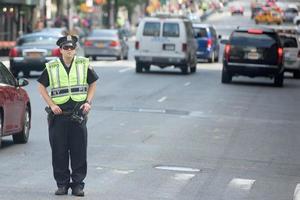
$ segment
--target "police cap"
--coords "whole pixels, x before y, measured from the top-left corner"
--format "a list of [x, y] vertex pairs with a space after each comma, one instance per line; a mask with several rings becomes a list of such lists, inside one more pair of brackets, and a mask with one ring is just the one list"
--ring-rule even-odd
[[56, 43], [61, 49], [64, 46], [71, 46], [76, 47], [76, 42], [77, 44], [78, 38], [75, 36], [71, 35], [67, 35], [67, 36], [60, 37], [57, 41]]

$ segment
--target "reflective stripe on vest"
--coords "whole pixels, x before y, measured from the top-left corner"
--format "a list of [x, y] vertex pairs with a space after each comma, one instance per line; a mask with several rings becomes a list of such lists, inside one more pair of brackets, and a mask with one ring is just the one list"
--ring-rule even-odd
[[46, 68], [48, 72], [49, 79], [50, 95], [55, 104], [62, 104], [67, 102], [70, 98], [75, 101], [79, 102], [80, 101], [84, 101], [86, 98], [88, 89], [87, 78], [87, 73], [89, 64], [89, 60], [87, 58], [79, 57], [75, 57], [70, 70], [69, 75], [68, 75], [64, 67], [59, 59], [53, 60], [46, 64]]

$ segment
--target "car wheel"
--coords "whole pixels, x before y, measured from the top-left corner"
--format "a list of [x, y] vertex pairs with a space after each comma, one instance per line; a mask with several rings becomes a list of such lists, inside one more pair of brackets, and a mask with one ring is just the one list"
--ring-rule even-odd
[[95, 61], [97, 60], [97, 56], [92, 56], [92, 60]]
[[191, 69], [191, 73], [195, 73], [197, 70], [197, 66], [196, 65], [192, 67], [191, 67], [190, 71]]
[[143, 67], [141, 63], [137, 62], [136, 63], [136, 73], [142, 73], [142, 71]]
[[300, 77], [300, 71], [296, 71], [293, 73], [293, 77], [297, 79], [299, 79]]
[[150, 66], [152, 65], [148, 64], [144, 64], [143, 69], [144, 67], [145, 72], [149, 72], [150, 70]]
[[181, 66], [180, 70], [181, 69], [182, 74], [189, 74], [191, 69], [190, 64], [186, 64], [186, 65]]
[[27, 78], [30, 76], [30, 71], [29, 70], [25, 70], [24, 72], [23, 70], [23, 75], [26, 79]]
[[221, 79], [222, 83], [230, 83], [232, 80], [232, 76], [223, 66], [222, 73], [222, 78]]
[[3, 129], [3, 125], [2, 114], [0, 111], [0, 149], [2, 145], [2, 137]]
[[30, 116], [29, 109], [30, 108], [26, 107], [24, 116], [23, 127], [22, 131], [20, 133], [13, 135], [13, 140], [15, 144], [26, 143], [27, 143], [29, 137], [30, 123], [30, 119], [31, 121]]
[[278, 87], [282, 87], [283, 85], [284, 73], [282, 73], [278, 74], [276, 77], [275, 75], [274, 81], [274, 85]]
[[215, 53], [213, 51], [210, 59], [209, 57], [209, 61], [208, 59], [209, 63], [214, 63], [215, 61]]

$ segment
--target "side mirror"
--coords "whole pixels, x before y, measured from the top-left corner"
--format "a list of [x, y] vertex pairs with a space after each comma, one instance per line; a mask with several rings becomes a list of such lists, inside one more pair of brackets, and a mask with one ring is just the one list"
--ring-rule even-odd
[[222, 44], [228, 44], [229, 42], [229, 40], [227, 39], [223, 39], [219, 42]]
[[22, 87], [28, 85], [29, 83], [29, 81], [28, 80], [24, 78], [19, 78], [21, 79], [17, 79], [17, 85], [18, 87]]

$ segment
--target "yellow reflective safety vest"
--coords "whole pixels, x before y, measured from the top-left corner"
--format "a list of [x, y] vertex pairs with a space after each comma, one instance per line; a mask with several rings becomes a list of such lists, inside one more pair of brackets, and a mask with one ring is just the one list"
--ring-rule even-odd
[[46, 64], [46, 68], [48, 73], [49, 81], [49, 87], [50, 89], [49, 94], [55, 104], [62, 104], [67, 102], [70, 98], [75, 101], [78, 102], [86, 100], [88, 88], [87, 77], [88, 68], [89, 64], [89, 59], [82, 57], [77, 57], [75, 56], [73, 60], [69, 74], [66, 71], [62, 63], [58, 58], [47, 63]]

